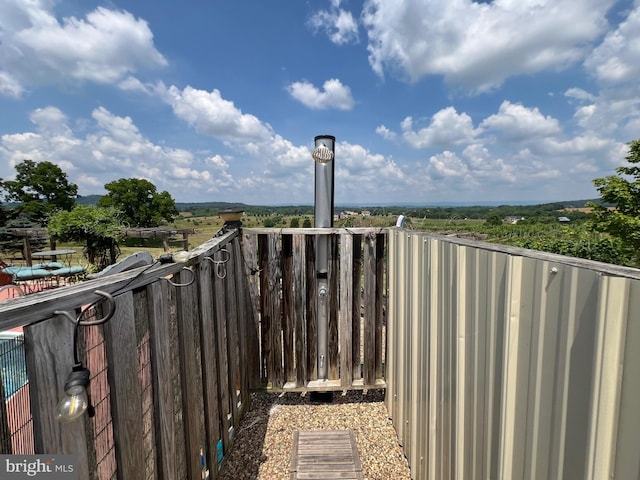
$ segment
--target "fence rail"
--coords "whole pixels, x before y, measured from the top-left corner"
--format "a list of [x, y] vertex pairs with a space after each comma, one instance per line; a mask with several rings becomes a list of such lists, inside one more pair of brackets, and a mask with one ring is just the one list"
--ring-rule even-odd
[[571, 479], [640, 478], [640, 373], [640, 271], [549, 254], [394, 229], [389, 232], [389, 328], [386, 402], [415, 479]]

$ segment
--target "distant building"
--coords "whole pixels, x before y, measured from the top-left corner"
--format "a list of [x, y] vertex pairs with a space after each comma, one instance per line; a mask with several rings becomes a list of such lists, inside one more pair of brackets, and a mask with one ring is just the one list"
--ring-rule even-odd
[[563, 223], [570, 223], [571, 221], [568, 217], [560, 216], [562, 217], [558, 217], [558, 222]]
[[364, 217], [369, 216], [371, 215], [370, 211], [366, 210], [363, 210], [361, 213], [362, 216]]
[[519, 221], [524, 220], [524, 217], [518, 216], [507, 216], [502, 220], [506, 223], [513, 224], [517, 224]]

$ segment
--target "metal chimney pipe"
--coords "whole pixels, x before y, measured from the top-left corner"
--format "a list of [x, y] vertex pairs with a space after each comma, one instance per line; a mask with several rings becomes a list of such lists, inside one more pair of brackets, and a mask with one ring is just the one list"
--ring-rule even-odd
[[[314, 227], [319, 228], [333, 228], [334, 192], [334, 171], [335, 137], [328, 135], [321, 135], [314, 138], [315, 147], [312, 153], [312, 157], [315, 162], [315, 190], [314, 213]], [[329, 242], [328, 235], [316, 235], [315, 267], [316, 273], [317, 350], [317, 365], [318, 379], [327, 380], [328, 340], [329, 290], [328, 283]]]

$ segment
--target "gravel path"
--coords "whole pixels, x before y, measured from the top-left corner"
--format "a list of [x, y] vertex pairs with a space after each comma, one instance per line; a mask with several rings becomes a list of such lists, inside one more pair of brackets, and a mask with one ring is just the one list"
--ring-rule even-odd
[[225, 458], [220, 476], [221, 480], [288, 480], [293, 430], [350, 429], [354, 431], [363, 471], [364, 478], [368, 480], [395, 480], [410, 479], [409, 469], [383, 401], [385, 391], [373, 390], [368, 392], [352, 391], [343, 396], [341, 392], [334, 392], [332, 403], [318, 403], [310, 401], [309, 394], [303, 396], [298, 393], [274, 394], [253, 394], [251, 409], [245, 413], [237, 432], [230, 452]]

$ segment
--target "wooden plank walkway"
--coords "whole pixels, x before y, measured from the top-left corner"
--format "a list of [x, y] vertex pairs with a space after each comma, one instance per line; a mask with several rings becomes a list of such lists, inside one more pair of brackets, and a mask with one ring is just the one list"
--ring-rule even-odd
[[294, 431], [290, 471], [290, 480], [337, 479], [344, 479], [363, 480], [362, 468], [355, 441], [355, 436], [352, 430], [316, 430], [314, 431]]

